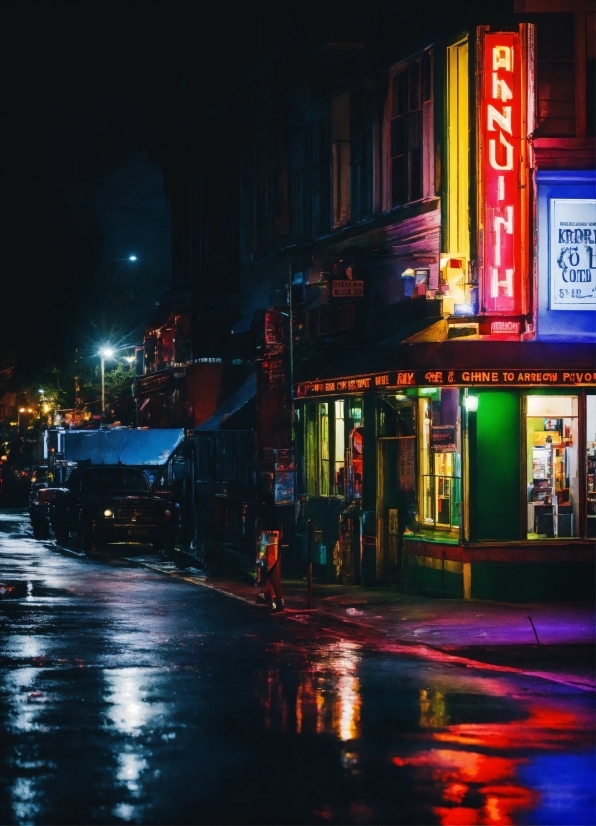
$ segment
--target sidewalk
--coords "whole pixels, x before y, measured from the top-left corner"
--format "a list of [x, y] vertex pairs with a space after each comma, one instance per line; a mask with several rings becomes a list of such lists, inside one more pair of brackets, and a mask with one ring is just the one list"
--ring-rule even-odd
[[[402, 593], [393, 588], [340, 585], [315, 582], [312, 589], [312, 610], [347, 626], [374, 634], [391, 648], [431, 658], [462, 662], [471, 667], [483, 665], [500, 670], [513, 670], [596, 691], [595, 654], [596, 631], [595, 606], [590, 602], [517, 604], [437, 598]], [[259, 590], [254, 586], [248, 570], [228, 565], [212, 565], [195, 581], [255, 605], [255, 610], [268, 611], [267, 607], [254, 603]], [[306, 581], [283, 579], [286, 616], [309, 612]], [[179, 549], [172, 557], [179, 570], [197, 563]]]

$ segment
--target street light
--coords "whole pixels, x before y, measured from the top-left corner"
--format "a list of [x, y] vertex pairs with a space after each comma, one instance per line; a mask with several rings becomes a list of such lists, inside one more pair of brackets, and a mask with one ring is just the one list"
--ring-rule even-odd
[[17, 425], [19, 436], [21, 432], [21, 414], [26, 413], [30, 414], [34, 412], [33, 411], [32, 408], [19, 407], [18, 410]]
[[113, 348], [107, 346], [101, 348], [99, 352], [101, 367], [101, 402], [100, 423], [100, 427], [103, 426], [103, 422], [105, 409], [105, 360], [114, 358], [114, 352]]

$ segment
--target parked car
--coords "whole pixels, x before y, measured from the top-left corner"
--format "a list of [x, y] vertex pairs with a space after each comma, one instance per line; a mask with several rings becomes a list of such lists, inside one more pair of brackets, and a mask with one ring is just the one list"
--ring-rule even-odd
[[58, 488], [45, 486], [38, 484], [30, 489], [29, 502], [28, 507], [33, 534], [36, 539], [48, 539], [50, 536], [50, 506], [56, 493]]
[[31, 486], [50, 486], [50, 478], [48, 465], [37, 465], [32, 470], [30, 478], [30, 482]]
[[58, 489], [52, 500], [50, 508], [50, 521], [57, 540], [61, 544], [67, 544], [72, 537], [76, 537], [85, 551], [103, 545], [117, 542], [134, 543], [151, 543], [156, 550], [174, 545], [176, 533], [178, 508], [172, 500], [153, 494], [146, 476], [141, 469], [118, 465], [79, 466], [73, 469], [64, 485]]

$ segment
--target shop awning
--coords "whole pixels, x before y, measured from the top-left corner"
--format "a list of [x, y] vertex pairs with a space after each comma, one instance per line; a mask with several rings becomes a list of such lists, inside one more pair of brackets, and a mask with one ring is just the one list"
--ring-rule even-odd
[[319, 371], [314, 367], [310, 377], [294, 385], [297, 397], [345, 392], [364, 392], [395, 387], [420, 386], [596, 386], [596, 352], [593, 345], [560, 343], [474, 340], [475, 341], [450, 340], [439, 342], [421, 342], [390, 347], [381, 345], [348, 353]]
[[250, 313], [239, 320], [231, 329], [232, 334], [236, 334], [249, 331], [251, 327], [254, 317], [255, 313]]
[[64, 458], [69, 461], [78, 461], [89, 460], [94, 464], [122, 464], [130, 466], [157, 466], [164, 465], [184, 439], [184, 429], [110, 429], [106, 430], [82, 431], [64, 431]]
[[195, 433], [216, 431], [220, 429], [224, 422], [240, 410], [256, 396], [256, 374], [252, 373], [245, 381], [216, 411], [211, 417], [195, 429]]

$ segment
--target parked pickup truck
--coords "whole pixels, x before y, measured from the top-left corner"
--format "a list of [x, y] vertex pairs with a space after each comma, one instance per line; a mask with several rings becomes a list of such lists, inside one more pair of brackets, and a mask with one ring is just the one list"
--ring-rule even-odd
[[118, 465], [98, 465], [94, 466], [81, 466], [74, 468], [64, 486], [56, 491], [50, 507], [50, 522], [59, 544], [67, 544], [75, 536], [85, 551], [106, 544], [120, 542], [130, 543], [134, 542], [151, 543], [156, 550], [174, 545], [177, 522], [177, 508], [174, 502], [152, 492], [146, 475], [140, 469]]

